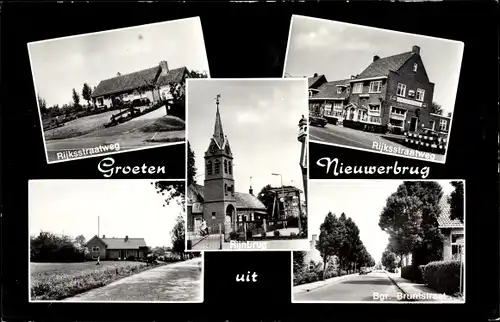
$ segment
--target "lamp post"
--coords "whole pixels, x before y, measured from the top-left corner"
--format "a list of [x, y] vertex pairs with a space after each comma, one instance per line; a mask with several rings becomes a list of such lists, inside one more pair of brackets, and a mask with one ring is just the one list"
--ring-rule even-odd
[[285, 200], [284, 188], [282, 175], [277, 173], [272, 173], [273, 176], [279, 176], [281, 181], [281, 185], [283, 197], [283, 209], [285, 217], [286, 217], [286, 213]]

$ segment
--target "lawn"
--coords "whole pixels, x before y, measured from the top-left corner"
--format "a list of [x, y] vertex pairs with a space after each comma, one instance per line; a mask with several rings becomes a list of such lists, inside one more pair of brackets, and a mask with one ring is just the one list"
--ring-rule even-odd
[[114, 110], [112, 111], [105, 112], [98, 114], [84, 117], [80, 118], [67, 122], [64, 126], [45, 131], [44, 134], [46, 140], [53, 140], [71, 138], [76, 137], [87, 134], [100, 129], [103, 129], [105, 124], [109, 122], [112, 115], [118, 113], [118, 111]]
[[59, 300], [68, 297], [96, 288], [106, 285], [118, 279], [129, 276], [153, 267], [141, 262], [115, 261], [100, 261], [101, 265], [96, 265], [95, 261], [90, 262], [72, 263], [30, 263], [31, 285], [31, 300]]
[[171, 116], [164, 116], [138, 129], [141, 131], [146, 133], [157, 132], [180, 131], [185, 130], [185, 122], [181, 119], [177, 117]]

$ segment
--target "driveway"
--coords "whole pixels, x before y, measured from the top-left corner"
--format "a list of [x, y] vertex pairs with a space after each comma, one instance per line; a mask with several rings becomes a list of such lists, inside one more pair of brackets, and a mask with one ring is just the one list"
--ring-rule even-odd
[[[397, 149], [397, 148], [413, 150], [402, 145], [388, 140], [375, 133], [367, 132], [344, 127], [337, 125], [327, 124], [324, 128], [312, 126], [309, 127], [309, 136], [310, 140], [322, 143], [329, 143], [341, 146], [367, 150], [373, 152], [380, 153], [374, 146], [374, 142], [378, 142], [378, 146], [386, 145]], [[436, 162], [444, 160], [444, 155], [434, 154]], [[404, 155], [395, 153], [393, 155], [405, 157]]]
[[[398, 287], [393, 283], [385, 273], [372, 272], [366, 275], [353, 275], [335, 282], [335, 278], [331, 283], [326, 282], [325, 284], [309, 291], [296, 292], [294, 287], [294, 292], [293, 297], [294, 301], [331, 302], [331, 301], [346, 302], [358, 301], [375, 302], [398, 301], [397, 296], [400, 291]], [[377, 295], [383, 295], [378, 298]]]
[[202, 258], [195, 258], [186, 261], [165, 265], [123, 278], [105, 286], [92, 290], [64, 300], [72, 302], [97, 301], [153, 301], [176, 302], [201, 302], [203, 298], [202, 294], [203, 290]]

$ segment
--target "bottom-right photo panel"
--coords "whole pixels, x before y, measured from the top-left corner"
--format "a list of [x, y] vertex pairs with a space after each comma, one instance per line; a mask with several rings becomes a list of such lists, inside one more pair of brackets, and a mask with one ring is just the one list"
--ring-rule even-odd
[[309, 215], [308, 228], [311, 238], [309, 251], [297, 251], [292, 253], [292, 303], [465, 303], [465, 181], [460, 179], [448, 180], [309, 180]]

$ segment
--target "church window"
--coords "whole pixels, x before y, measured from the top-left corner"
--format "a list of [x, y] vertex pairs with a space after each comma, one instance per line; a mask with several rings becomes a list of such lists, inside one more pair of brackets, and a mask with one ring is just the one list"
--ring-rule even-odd
[[235, 195], [234, 190], [234, 186], [232, 186], [230, 187], [231, 193], [231, 195], [234, 196]]
[[212, 212], [212, 219], [216, 219], [216, 213], [214, 212]]
[[227, 184], [224, 184], [224, 188], [225, 196], [229, 195], [228, 194], [228, 188]]
[[228, 164], [227, 160], [224, 160], [224, 173], [226, 173], [227, 175], [228, 171]]
[[220, 162], [219, 160], [215, 160], [214, 165], [214, 172], [215, 174], [219, 174], [221, 169], [220, 170], [221, 166]]
[[232, 174], [232, 162], [230, 161], [228, 161], [228, 168], [229, 174]]
[[207, 164], [207, 169], [206, 171], [207, 175], [212, 175], [212, 161], [208, 161]]

